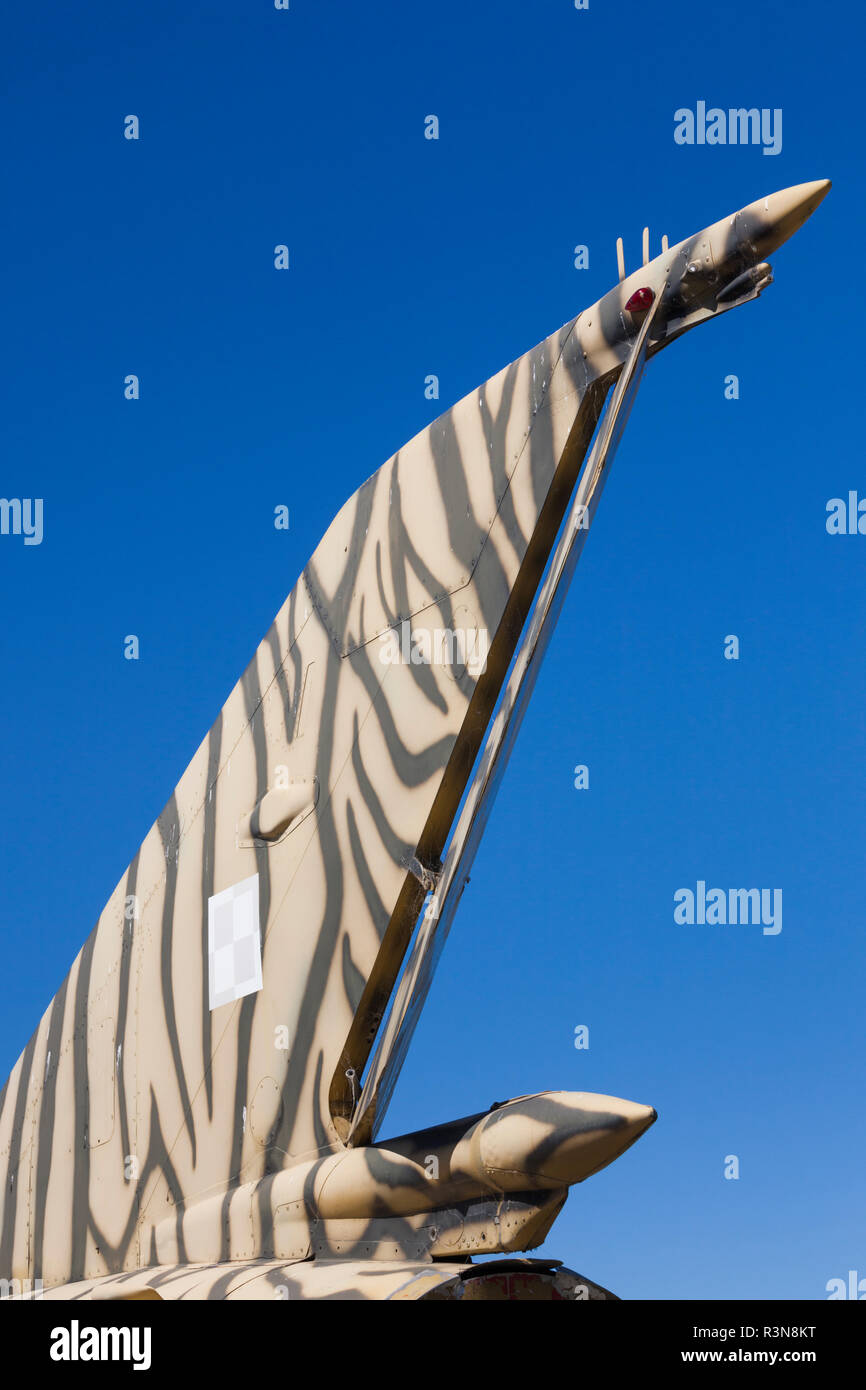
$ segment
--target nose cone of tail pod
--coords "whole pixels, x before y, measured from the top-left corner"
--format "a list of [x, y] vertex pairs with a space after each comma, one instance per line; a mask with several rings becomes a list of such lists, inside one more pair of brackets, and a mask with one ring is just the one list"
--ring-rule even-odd
[[584, 1180], [614, 1160], [636, 1141], [657, 1118], [654, 1108], [610, 1096], [587, 1093], [547, 1092], [511, 1101], [485, 1116], [460, 1144], [461, 1153], [454, 1156], [458, 1166], [505, 1190], [560, 1187]]
[[757, 253], [757, 259], [762, 260], [772, 253], [799, 230], [823, 200], [831, 186], [830, 180], [823, 179], [792, 186], [757, 200], [744, 209], [742, 215], [748, 231], [749, 239]]

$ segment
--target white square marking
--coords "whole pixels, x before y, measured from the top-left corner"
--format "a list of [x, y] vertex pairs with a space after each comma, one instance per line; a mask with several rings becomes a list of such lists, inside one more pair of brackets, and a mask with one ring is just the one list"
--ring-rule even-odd
[[211, 1010], [262, 989], [261, 944], [259, 908], [259, 877], [258, 873], [208, 898], [208, 937], [209, 1005]]

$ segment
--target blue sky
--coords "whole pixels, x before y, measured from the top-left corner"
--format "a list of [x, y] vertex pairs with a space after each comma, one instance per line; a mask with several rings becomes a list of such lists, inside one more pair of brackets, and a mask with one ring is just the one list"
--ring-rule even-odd
[[[550, 1087], [608, 1092], [656, 1105], [660, 1120], [628, 1155], [573, 1193], [544, 1250], [628, 1297], [824, 1297], [827, 1279], [866, 1269], [863, 1210], [864, 536], [828, 536], [826, 501], [866, 487], [862, 437], [859, 253], [864, 216], [860, 92], [864, 22], [859, 6], [774, 3], [682, 16], [641, 4], [441, 0], [437, 7], [293, 0], [287, 14], [262, 1], [72, 7], [52, 1], [8, 15], [5, 26], [2, 495], [44, 498], [44, 543], [0, 536], [3, 764], [0, 768], [0, 1073], [9, 1071], [95, 919], [333, 515], [364, 478], [438, 413], [602, 295], [616, 280], [616, 235], [634, 267], [647, 221], [654, 252], [778, 187], [829, 176], [835, 187], [807, 227], [773, 257], [777, 283], [759, 301], [683, 339], [650, 364], [392, 1105], [383, 1137], [484, 1108], [492, 1101]], [[697, 883], [783, 888], [784, 930], [675, 925], [673, 894]], [[675, 145], [674, 111], [698, 103], [783, 110], [783, 150]], [[142, 660], [123, 661], [122, 638], [141, 634]], [[123, 400], [126, 373], [140, 375], [141, 400]], [[274, 271], [275, 244], [290, 246], [291, 270]], [[127, 113], [141, 117], [140, 141], [122, 138]], [[273, 530], [276, 504], [290, 507], [290, 531]], [[424, 400], [427, 374], [440, 376], [441, 401]], [[424, 116], [439, 115], [440, 140], [424, 140]], [[722, 657], [728, 633], [740, 636], [740, 660]], [[590, 1049], [573, 1048], [575, 1025], [589, 1025]], [[577, 763], [589, 765], [590, 789], [574, 790]], [[589, 246], [589, 269], [573, 268], [574, 245]], [[722, 1177], [727, 1154], [739, 1156], [740, 1179]], [[727, 374], [739, 376], [740, 399], [724, 399]]]

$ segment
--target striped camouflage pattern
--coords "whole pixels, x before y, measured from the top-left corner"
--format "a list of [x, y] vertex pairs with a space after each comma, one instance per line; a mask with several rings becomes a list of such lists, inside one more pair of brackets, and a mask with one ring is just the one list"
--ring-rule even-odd
[[[717, 311], [706, 304], [724, 282], [729, 231], [725, 221], [671, 249], [450, 409], [369, 478], [337, 515], [110, 900], [0, 1094], [0, 1278], [39, 1279], [48, 1287], [166, 1263], [255, 1259], [273, 1249], [275, 1212], [269, 1193], [282, 1174], [343, 1150], [360, 1078], [513, 651], [608, 391], [629, 354], [637, 323], [623, 306], [641, 284], [670, 296], [671, 338]], [[263, 945], [261, 990], [210, 1010], [208, 971], [208, 899], [256, 875]], [[487, 667], [381, 661], [382, 635], [406, 621], [415, 633], [439, 629], [487, 634]], [[764, 214], [755, 203], [740, 215], [756, 248]], [[697, 256], [708, 270], [686, 278]]]
[[143, 1271], [109, 1276], [95, 1284], [84, 1281], [39, 1295], [49, 1300], [57, 1297], [77, 1302], [104, 1301], [240, 1301], [331, 1299], [346, 1301], [618, 1301], [615, 1294], [555, 1261], [525, 1259], [488, 1261], [481, 1265], [447, 1262], [344, 1260], [293, 1262], [258, 1260], [235, 1264], [159, 1266]]
[[[590, 389], [579, 325], [574, 321], [448, 411], [368, 480], [336, 517], [109, 902], [6, 1084], [0, 1121], [0, 1168], [5, 1196], [0, 1234], [0, 1276], [39, 1277], [48, 1285], [136, 1267], [150, 1260], [152, 1231], [173, 1209], [339, 1146], [352, 1107], [350, 1068], [359, 1077], [425, 892], [407, 865], [413, 855], [427, 865], [438, 858], [525, 613], [609, 384]], [[207, 968], [207, 898], [258, 872], [264, 983], [261, 991], [210, 1013]], [[445, 630], [487, 629], [492, 645], [483, 676], [455, 666], [381, 662], [379, 634], [407, 619]], [[242, 825], [273, 786], [279, 765], [316, 800], [277, 843], [258, 838]], [[288, 1050], [274, 1044], [280, 1027], [287, 1029]]]

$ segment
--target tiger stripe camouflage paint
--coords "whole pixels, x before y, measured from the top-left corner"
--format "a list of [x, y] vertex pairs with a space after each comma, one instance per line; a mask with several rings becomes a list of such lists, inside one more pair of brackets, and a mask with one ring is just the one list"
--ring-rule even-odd
[[[42, 1278], [48, 1285], [136, 1267], [150, 1258], [152, 1229], [184, 1204], [265, 1176], [292, 1162], [340, 1147], [352, 1100], [346, 1070], [361, 1071], [425, 892], [407, 866], [412, 854], [431, 864], [438, 857], [518, 632], [611, 378], [589, 390], [579, 328], [574, 321], [448, 411], [369, 479], [338, 514], [114, 894], [9, 1079], [0, 1122], [0, 1149], [5, 1197], [0, 1242], [0, 1275]], [[208, 1002], [207, 898], [257, 872], [259, 877], [264, 989], [210, 1012]], [[445, 630], [485, 628], [493, 641], [484, 675], [447, 665], [384, 664], [380, 633], [407, 620]], [[271, 789], [282, 764], [291, 783], [318, 783], [316, 808], [274, 843], [245, 834], [241, 823]], [[280, 1025], [288, 1029], [288, 1051], [275, 1046]], [[229, 1256], [225, 1197], [222, 1259]]]
[[[41, 1279], [47, 1288], [159, 1264], [306, 1257], [333, 1249], [383, 1254], [382, 1241], [407, 1258], [470, 1249], [529, 1248], [546, 1229], [582, 1169], [562, 1168], [559, 1188], [537, 1197], [517, 1192], [498, 1209], [483, 1186], [473, 1198], [457, 1196], [453, 1230], [430, 1235], [417, 1199], [365, 1243], [363, 1221], [379, 1210], [390, 1185], [387, 1154], [365, 1149], [375, 1200], [344, 1233], [319, 1230], [322, 1175], [342, 1153], [363, 1070], [422, 903], [424, 870], [435, 869], [520, 631], [607, 394], [630, 350], [639, 319], [623, 307], [639, 285], [670, 298], [670, 338], [757, 293], [764, 283], [720, 302], [718, 292], [771, 242], [776, 205], [764, 200], [737, 214], [745, 239], [726, 220], [671, 249], [445, 413], [375, 473], [340, 510], [118, 886], [10, 1076], [0, 1100], [0, 1278]], [[210, 1009], [208, 900], [256, 876], [262, 939], [262, 989]], [[474, 630], [489, 639], [486, 667], [381, 661], [383, 634], [408, 620], [415, 632]], [[493, 1239], [490, 1212], [508, 1209], [512, 1235]], [[628, 1120], [630, 1142], [655, 1113], [638, 1106]], [[817, 206], [819, 184], [786, 191]], [[686, 280], [697, 255], [710, 269]]]
[[[112, 1300], [197, 1301], [217, 1299], [223, 1301], [332, 1299], [360, 1301], [524, 1300], [545, 1301], [618, 1301], [615, 1294], [555, 1261], [523, 1259], [490, 1261], [482, 1265], [448, 1262], [430, 1262], [349, 1260], [287, 1262], [256, 1260], [227, 1269], [224, 1265], [157, 1266], [142, 1272], [110, 1276], [96, 1284], [84, 1281], [40, 1295], [50, 1300], [58, 1297], [79, 1302]], [[24, 1290], [11, 1296], [25, 1299], [31, 1291]]]

